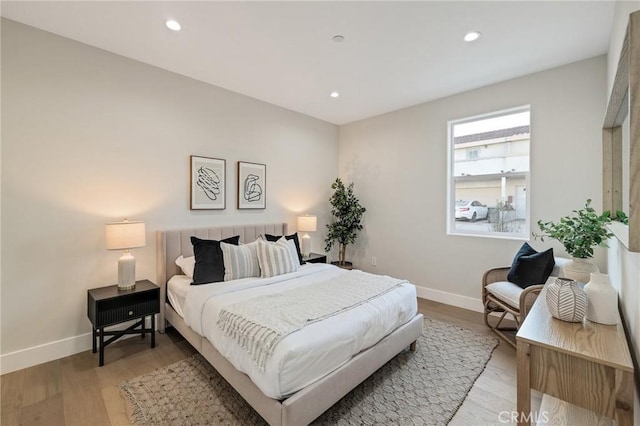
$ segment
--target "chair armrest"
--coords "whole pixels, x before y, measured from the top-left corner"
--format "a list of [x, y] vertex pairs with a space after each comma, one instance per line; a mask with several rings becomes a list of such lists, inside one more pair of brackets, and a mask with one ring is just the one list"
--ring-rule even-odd
[[492, 283], [502, 281], [508, 281], [507, 277], [510, 267], [495, 267], [497, 268], [492, 268], [486, 271], [483, 276], [482, 283], [483, 288]]
[[[521, 294], [519, 299], [520, 313], [521, 322], [523, 321], [527, 314], [530, 307], [544, 287], [544, 284], [540, 284], [538, 285], [534, 285], [530, 286], [523, 290]], [[532, 303], [527, 303], [527, 298], [531, 296], [535, 298], [530, 302]]]
[[482, 289], [481, 294], [483, 306], [487, 303], [487, 293], [486, 286], [492, 283], [502, 281], [507, 281], [507, 275], [510, 267], [496, 267], [488, 270], [483, 274], [482, 283]]

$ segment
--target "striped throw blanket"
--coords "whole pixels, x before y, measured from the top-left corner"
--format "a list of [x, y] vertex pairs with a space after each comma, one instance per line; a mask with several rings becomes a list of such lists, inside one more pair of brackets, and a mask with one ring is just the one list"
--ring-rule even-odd
[[407, 281], [358, 271], [350, 271], [330, 280], [279, 293], [235, 303], [222, 310], [217, 323], [226, 335], [230, 336], [249, 352], [260, 371], [264, 371], [266, 360], [272, 353], [276, 344], [288, 335], [310, 324], [355, 307], [384, 294], [406, 282]]

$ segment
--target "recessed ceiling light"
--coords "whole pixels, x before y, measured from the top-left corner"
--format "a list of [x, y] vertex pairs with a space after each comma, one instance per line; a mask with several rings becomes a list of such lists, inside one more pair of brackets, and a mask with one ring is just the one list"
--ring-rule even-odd
[[464, 41], [469, 42], [475, 41], [476, 40], [480, 37], [480, 33], [475, 31], [467, 33], [464, 37]]
[[334, 42], [339, 43], [343, 41], [344, 41], [344, 36], [340, 35], [334, 35], [332, 39], [333, 39]]
[[170, 29], [174, 31], [179, 31], [181, 30], [181, 26], [177, 21], [173, 20], [167, 20], [166, 22], [166, 26]]
[[333, 98], [338, 98], [340, 96], [339, 92], [335, 91], [331, 92], [330, 96]]

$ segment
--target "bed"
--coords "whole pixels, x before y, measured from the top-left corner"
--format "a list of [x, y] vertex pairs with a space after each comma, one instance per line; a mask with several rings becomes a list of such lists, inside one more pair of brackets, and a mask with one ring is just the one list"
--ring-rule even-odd
[[[423, 317], [415, 311], [400, 310], [391, 315], [400, 323], [373, 345], [362, 343], [366, 348], [343, 360], [333, 359], [336, 369], [317, 378], [313, 376], [313, 368], [287, 367], [289, 374], [273, 373], [268, 364], [261, 376], [236, 358], [228, 358], [230, 349], [221, 343], [222, 337], [216, 336], [214, 327], [197, 326], [184, 307], [194, 303], [194, 292], [190, 293], [191, 302], [187, 302], [188, 280], [180, 277], [182, 273], [174, 261], [180, 256], [192, 256], [193, 252], [190, 237], [219, 240], [239, 234], [241, 243], [253, 241], [263, 234], [286, 235], [287, 224], [252, 225], [161, 231], [157, 231], [157, 281], [161, 288], [161, 298], [167, 302], [161, 305], [158, 328], [162, 333], [167, 325], [171, 325], [185, 337], [270, 425], [303, 425], [311, 422], [379, 368], [409, 345], [415, 349], [415, 342], [422, 333]], [[317, 280], [344, 273], [329, 265], [310, 265], [302, 267], [284, 282], [276, 284], [289, 288], [303, 285], [310, 280]], [[320, 354], [317, 346], [304, 352], [314, 358], [294, 357], [311, 366], [328, 357]], [[409, 284], [400, 288], [388, 297], [406, 298], [415, 296], [415, 289]], [[223, 303], [226, 298], [232, 301], [242, 292], [230, 292], [210, 298], [213, 303]], [[342, 324], [355, 322], [355, 317], [341, 317], [342, 313], [332, 318], [334, 322], [342, 320]], [[382, 301], [383, 308], [366, 305], [366, 309], [391, 309], [392, 304]], [[273, 356], [290, 339], [292, 334], [277, 345]], [[251, 284], [227, 282], [230, 287]], [[203, 292], [208, 291], [204, 286], [191, 286]], [[322, 331], [314, 333], [321, 343]], [[260, 287], [257, 291], [270, 291]], [[411, 286], [413, 293], [408, 292]], [[383, 328], [391, 325], [383, 324]]]

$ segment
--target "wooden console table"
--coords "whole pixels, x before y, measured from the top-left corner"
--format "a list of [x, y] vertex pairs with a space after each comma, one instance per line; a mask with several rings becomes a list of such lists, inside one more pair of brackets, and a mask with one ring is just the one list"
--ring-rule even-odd
[[535, 389], [558, 399], [589, 410], [598, 415], [615, 419], [618, 426], [633, 425], [634, 386], [632, 361], [620, 317], [616, 326], [608, 326], [586, 321], [582, 323], [570, 323], [554, 319], [550, 314], [545, 301], [545, 290], [543, 290], [517, 333], [517, 395], [518, 425], [529, 425], [531, 421], [541, 417], [549, 417], [549, 413], [531, 413], [531, 388]]

